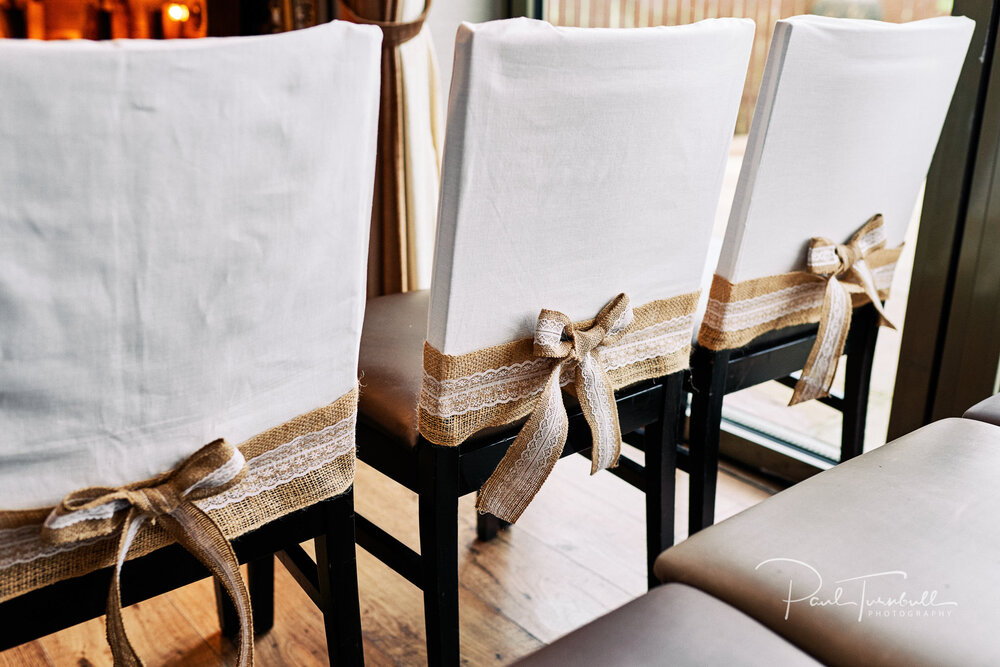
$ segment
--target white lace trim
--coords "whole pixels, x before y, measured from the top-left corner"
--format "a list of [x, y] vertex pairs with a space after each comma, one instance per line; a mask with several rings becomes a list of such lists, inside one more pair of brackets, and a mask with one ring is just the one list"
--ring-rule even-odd
[[[421, 409], [436, 417], [446, 418], [528, 398], [542, 392], [548, 375], [557, 360], [541, 357], [510, 365], [479, 372], [458, 378], [439, 380], [424, 372], [420, 398]], [[628, 333], [615, 343], [599, 346], [597, 350], [604, 368], [609, 371], [635, 363], [675, 353], [686, 348], [690, 343], [694, 315], [684, 315]], [[564, 364], [559, 385], [564, 386], [572, 382], [575, 370], [573, 364]]]
[[[728, 332], [753, 328], [802, 311], [822, 307], [826, 287], [824, 282], [817, 281], [797, 285], [756, 297], [738, 301], [726, 302], [712, 299], [708, 302], [703, 322], [707, 326], [717, 331]], [[882, 291], [891, 287], [895, 263], [891, 263], [870, 271], [877, 290]]]
[[562, 321], [544, 318], [540, 318], [537, 322], [534, 339], [537, 344], [541, 346], [550, 347], [557, 346], [560, 342], [565, 326]]
[[[550, 392], [547, 403], [537, 429], [505, 476], [509, 480], [525, 481], [500, 485], [491, 499], [497, 508], [502, 508], [510, 502], [508, 498], [515, 494], [522, 494], [527, 481], [547, 473], [545, 464], [554, 454], [554, 449], [563, 447], [565, 442], [560, 436], [568, 421], [560, 390]], [[492, 503], [487, 503], [486, 510], [490, 509]]]
[[[303, 477], [355, 449], [355, 428], [357, 415], [355, 411], [348, 417], [322, 430], [304, 435], [247, 461], [247, 473], [239, 483], [223, 492], [195, 502], [202, 510], [211, 511], [225, 507]], [[57, 545], [43, 545], [40, 539], [42, 524], [0, 530], [0, 570], [19, 564], [47, 558], [110, 538], [102, 537], [76, 543]], [[78, 518], [109, 518], [112, 514], [103, 505], [92, 510], [101, 510], [101, 516]], [[228, 463], [219, 469], [221, 477], [229, 467]], [[75, 515], [64, 515], [69, 518]]]
[[863, 235], [858, 241], [858, 246], [864, 254], [881, 243], [887, 242], [888, 238], [885, 227], [880, 225]]
[[607, 469], [611, 464], [617, 444], [614, 432], [614, 417], [612, 413], [613, 407], [609, 405], [608, 395], [609, 389], [605, 383], [605, 375], [598, 366], [601, 362], [589, 354], [580, 363], [580, 375], [587, 402], [593, 415], [596, 426], [595, 442], [592, 444], [597, 447], [597, 470]]
[[239, 483], [222, 492], [195, 502], [203, 511], [212, 511], [260, 494], [304, 476], [316, 470], [355, 449], [355, 429], [357, 412], [322, 430], [301, 436], [249, 460], [247, 474]]
[[810, 267], [814, 267], [835, 266], [839, 265], [839, 259], [836, 252], [836, 246], [820, 246], [809, 250], [807, 262]]
[[840, 336], [839, 327], [846, 317], [851, 307], [851, 301], [849, 295], [840, 287], [830, 290], [831, 295], [828, 330], [825, 335], [819, 338], [820, 345], [812, 367], [816, 372], [804, 376], [803, 392], [799, 398], [803, 401], [810, 400], [824, 394], [826, 388], [825, 377], [818, 375], [830, 367], [835, 367], [836, 355]]
[[876, 288], [880, 291], [882, 291], [890, 288], [893, 280], [896, 263], [891, 263], [871, 270], [871, 273], [875, 282]]
[[618, 316], [608, 332], [608, 335], [615, 335], [621, 332], [631, 324], [634, 318], [634, 311], [630, 303], [629, 303], [620, 315]]
[[50, 558], [62, 553], [112, 538], [112, 536], [104, 536], [73, 543], [50, 545], [44, 545], [41, 541], [42, 524], [35, 524], [15, 529], [22, 534], [15, 536], [9, 536], [1, 534], [9, 531], [0, 531], [0, 570], [6, 569], [14, 565], [31, 562], [43, 558]]
[[184, 491], [183, 495], [187, 495], [196, 490], [203, 489], [212, 489], [223, 485], [227, 483], [239, 474], [246, 462], [245, 457], [237, 448], [227, 462], [209, 474], [197, 481]]
[[690, 314], [664, 321], [625, 335], [616, 343], [599, 347], [598, 351], [605, 369], [609, 371], [632, 364], [663, 356], [667, 356], [683, 350], [689, 345], [695, 316]]
[[[550, 458], [554, 449], [562, 444], [559, 435], [567, 419], [560, 391], [552, 391], [538, 428], [513, 467], [510, 476], [514, 479], [521, 479], [530, 471], [535, 471], [541, 468], [541, 464]], [[540, 448], [538, 442], [545, 444]]]
[[52, 529], [59, 529], [87, 520], [101, 520], [110, 518], [117, 512], [128, 507], [128, 502], [124, 500], [119, 499], [111, 501], [92, 508], [77, 510], [71, 513], [57, 516], [50, 515], [45, 521], [45, 525]]

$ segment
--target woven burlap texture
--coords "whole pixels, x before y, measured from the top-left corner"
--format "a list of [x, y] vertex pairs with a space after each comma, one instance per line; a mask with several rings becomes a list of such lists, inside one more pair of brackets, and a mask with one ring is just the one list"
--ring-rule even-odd
[[[787, 327], [820, 322], [822, 311], [823, 296], [826, 289], [826, 281], [820, 276], [801, 271], [786, 273], [733, 283], [718, 275], [714, 275], [708, 300], [710, 309], [715, 303], [723, 312], [739, 308], [742, 301], [775, 295], [777, 302], [768, 320], [755, 326], [739, 329], [721, 329], [707, 313], [698, 333], [698, 344], [706, 349], [717, 350], [736, 349], [747, 345], [757, 337], [767, 332]], [[902, 247], [875, 251], [866, 260], [869, 266], [874, 269], [895, 264], [899, 257]], [[779, 300], [780, 292], [798, 287], [804, 287], [796, 293], [795, 301]], [[869, 298], [863, 293], [851, 294], [853, 308], [869, 303]], [[889, 295], [889, 288], [878, 290], [880, 298], [884, 301]], [[816, 304], [811, 307], [799, 308], [803, 304]]]
[[[207, 512], [222, 529], [227, 538], [231, 539], [262, 526], [279, 517], [343, 493], [353, 484], [355, 469], [355, 454], [353, 448], [346, 453], [301, 476], [274, 487], [264, 489], [241, 500]], [[117, 540], [107, 538], [84, 544], [74, 549], [36, 558], [27, 562], [17, 562], [0, 570], [0, 602], [59, 581], [78, 576], [115, 564]], [[300, 437], [315, 433], [356, 415], [358, 394], [356, 387], [330, 404], [299, 416], [245, 441], [238, 447], [248, 462]], [[19, 540], [23, 544], [37, 544], [42, 524], [53, 508], [25, 511], [0, 511], [0, 531], [9, 531], [16, 539], [9, 540], [10, 545]], [[129, 553], [129, 559], [140, 557], [172, 542], [163, 530], [146, 522], [136, 536]]]
[[[556, 360], [546, 360], [546, 366], [542, 367], [532, 395], [470, 410], [461, 414], [443, 417], [433, 413], [433, 407], [426, 404], [427, 392], [422, 391], [418, 419], [420, 434], [437, 445], [456, 446], [481, 429], [513, 423], [531, 414], [543, 388], [549, 370], [556, 364]], [[424, 383], [458, 380], [535, 360], [532, 337], [455, 356], [443, 354], [428, 343], [423, 346]], [[688, 344], [669, 354], [639, 360], [608, 371], [608, 376], [615, 390], [649, 379], [663, 376], [688, 368], [691, 348]], [[669, 299], [650, 302], [634, 309], [634, 319], [624, 336], [672, 320], [692, 316], [697, 305], [698, 291]], [[590, 327], [593, 319], [574, 324], [580, 328]], [[690, 341], [690, 329], [688, 324], [688, 341]]]

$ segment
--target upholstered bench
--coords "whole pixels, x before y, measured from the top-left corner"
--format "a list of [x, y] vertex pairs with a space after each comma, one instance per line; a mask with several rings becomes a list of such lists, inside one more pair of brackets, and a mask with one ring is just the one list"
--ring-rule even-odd
[[661, 665], [737, 665], [769, 667], [780, 666], [819, 665], [816, 661], [750, 617], [713, 597], [693, 588], [679, 584], [668, 584], [657, 588], [516, 663], [525, 667], [540, 667], [548, 665], [627, 665], [631, 667]]
[[995, 482], [1000, 468], [1000, 428], [969, 419], [946, 419], [925, 427], [865, 455], [813, 477], [664, 552], [656, 562], [656, 575], [665, 582], [683, 582], [714, 596], [755, 619], [822, 662], [832, 664], [1000, 664], [1000, 644], [996, 636], [1000, 611], [993, 592], [1000, 588], [1000, 486]]
[[921, 665], [926, 664], [1000, 664], [1000, 645], [994, 631], [1000, 624], [1000, 609], [993, 592], [1000, 587], [1000, 486], [994, 482], [1000, 469], [1000, 427], [968, 419], [947, 419], [930, 425], [871, 452], [822, 473], [692, 537], [663, 553], [656, 562], [656, 575], [667, 584], [558, 641], [526, 659], [525, 664], [798, 664], [814, 658], [825, 664]]
[[964, 413], [963, 417], [967, 419], [972, 419], [1000, 426], [1000, 393], [982, 401], [970, 408]]

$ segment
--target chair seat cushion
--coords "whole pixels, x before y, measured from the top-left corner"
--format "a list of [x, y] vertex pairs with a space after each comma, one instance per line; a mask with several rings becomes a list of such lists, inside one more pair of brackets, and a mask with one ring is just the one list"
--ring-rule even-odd
[[417, 408], [422, 378], [422, 354], [426, 332], [429, 291], [423, 290], [374, 298], [367, 301], [359, 359], [361, 392], [359, 400], [359, 420], [387, 435], [403, 446], [414, 447], [417, 441]]
[[662, 580], [690, 584], [738, 608], [823, 662], [863, 664], [1000, 664], [1000, 646], [994, 632], [1000, 624], [1000, 609], [990, 592], [1000, 587], [1000, 531], [995, 518], [1000, 511], [1000, 487], [995, 482], [1000, 465], [1000, 431], [994, 426], [964, 419], [949, 419], [929, 425], [890, 444], [824, 472], [724, 522], [703, 531], [663, 553], [656, 562], [656, 575]]
[[976, 420], [996, 425], [1000, 425], [1000, 393], [978, 403], [966, 411], [963, 416], [963, 418]]
[[550, 665], [750, 665], [817, 665], [816, 661], [756, 621], [715, 598], [693, 588], [678, 584], [671, 584], [660, 587], [556, 641], [518, 663], [526, 667]]

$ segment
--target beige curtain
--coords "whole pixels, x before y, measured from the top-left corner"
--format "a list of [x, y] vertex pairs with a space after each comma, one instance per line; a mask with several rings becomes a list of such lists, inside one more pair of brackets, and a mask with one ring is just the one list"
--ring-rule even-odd
[[422, 25], [430, 7], [428, 0], [372, 0], [341, 0], [340, 18], [356, 22], [379, 25], [383, 31], [382, 87], [377, 161], [368, 270], [368, 296], [374, 296], [423, 288], [429, 285], [436, 216], [443, 133], [443, 116], [436, 58], [429, 30]]

